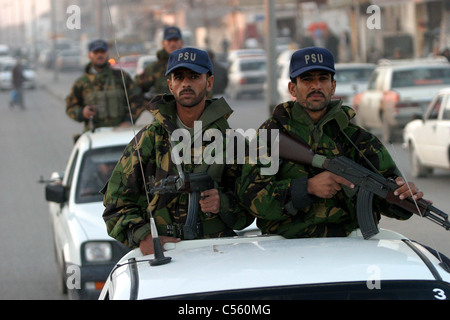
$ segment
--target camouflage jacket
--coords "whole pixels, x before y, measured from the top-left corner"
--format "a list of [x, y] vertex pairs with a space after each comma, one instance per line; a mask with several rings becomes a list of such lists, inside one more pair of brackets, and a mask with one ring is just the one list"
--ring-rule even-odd
[[[146, 177], [153, 176], [157, 185], [163, 178], [179, 175], [176, 167], [171, 160], [169, 135], [177, 128], [175, 124], [177, 116], [174, 97], [170, 95], [165, 95], [153, 100], [150, 109], [155, 118], [152, 124], [145, 127], [136, 135], [137, 145], [134, 140], [128, 145], [112, 174], [106, 189], [104, 200], [105, 210], [103, 215], [109, 235], [131, 247], [138, 246], [139, 242], [150, 233], [148, 207], [142, 175], [139, 162], [137, 148], [139, 150]], [[184, 171], [188, 173], [196, 171], [200, 168], [208, 173], [217, 183], [220, 196], [220, 214], [207, 215], [199, 210], [199, 220], [203, 228], [203, 234], [197, 237], [204, 238], [235, 235], [233, 230], [243, 229], [254, 221], [254, 217], [245, 210], [239, 202], [235, 192], [235, 184], [240, 175], [241, 166], [213, 164], [208, 166], [197, 164], [183, 164]], [[157, 194], [150, 197], [150, 207], [160, 235], [170, 235], [183, 237], [178, 234], [169, 234], [169, 230], [179, 230], [186, 221], [188, 208], [188, 193], [164, 194]], [[232, 111], [223, 99], [207, 101], [207, 106], [200, 119], [204, 130], [211, 128], [219, 129], [225, 138], [225, 129], [228, 125], [227, 118]], [[148, 179], [146, 179], [147, 189], [151, 190]], [[202, 149], [209, 143], [202, 141]]]
[[169, 55], [163, 48], [157, 52], [157, 58], [158, 60], [152, 63], [145, 68], [142, 74], [136, 76], [135, 83], [141, 88], [144, 93], [151, 91], [151, 97], [160, 94], [171, 94], [167, 82], [167, 78], [165, 74], [167, 67]]
[[[307, 179], [321, 172], [322, 170], [280, 159], [280, 165], [277, 174], [270, 176], [260, 174], [261, 165], [244, 164], [242, 171], [242, 177], [239, 187], [239, 195], [242, 201], [257, 218], [257, 224], [263, 233], [279, 234], [288, 238], [339, 236], [346, 236], [358, 226], [356, 215], [356, 194], [347, 188], [340, 191], [331, 199], [323, 199], [307, 193]], [[379, 140], [373, 135], [350, 122], [355, 114], [351, 108], [341, 105], [341, 101], [332, 101], [327, 107], [327, 114], [315, 125], [310, 117], [297, 102], [291, 101], [276, 106], [272, 116], [259, 128], [264, 129], [277, 129], [281, 132], [287, 132], [309, 145], [314, 152], [331, 158], [341, 154], [370, 169], [368, 165], [357, 150], [342, 132], [344, 132], [382, 175], [394, 177], [398, 176], [398, 169], [388, 152]], [[400, 219], [408, 219], [412, 214], [399, 208], [390, 205], [384, 200], [374, 196], [374, 213], [379, 220], [381, 214]]]
[[123, 122], [130, 121], [130, 117], [128, 107], [126, 94], [127, 93], [133, 116], [133, 120], [136, 120], [143, 111], [143, 98], [140, 88], [136, 86], [128, 74], [124, 73], [125, 84], [127, 92], [125, 93], [123, 86], [122, 75], [120, 70], [114, 70], [109, 66], [105, 68], [99, 73], [93, 73], [90, 62], [85, 69], [85, 74], [76, 80], [72, 88], [70, 93], [66, 98], [66, 112], [69, 117], [79, 122], [85, 122], [84, 130], [88, 131], [90, 126], [89, 119], [83, 118], [82, 111], [86, 105], [94, 105], [97, 109], [97, 115], [92, 119], [94, 128], [116, 126]]

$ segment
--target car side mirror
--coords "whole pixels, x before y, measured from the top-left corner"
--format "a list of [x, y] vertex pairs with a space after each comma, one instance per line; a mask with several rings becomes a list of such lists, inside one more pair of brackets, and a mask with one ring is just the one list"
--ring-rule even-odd
[[67, 189], [61, 184], [47, 184], [45, 188], [45, 196], [47, 201], [49, 201], [59, 203], [64, 203], [68, 200], [67, 193]]

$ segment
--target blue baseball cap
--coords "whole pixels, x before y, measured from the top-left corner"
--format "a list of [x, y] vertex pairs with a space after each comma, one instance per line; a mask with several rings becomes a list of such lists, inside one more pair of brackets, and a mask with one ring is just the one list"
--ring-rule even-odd
[[202, 74], [210, 72], [213, 73], [212, 63], [207, 52], [199, 49], [190, 47], [179, 49], [174, 51], [170, 54], [167, 67], [166, 76], [171, 73], [175, 69], [183, 67], [191, 70], [197, 73]]
[[90, 52], [98, 50], [102, 50], [106, 51], [108, 50], [108, 46], [106, 42], [107, 41], [105, 41], [101, 39], [100, 39], [92, 41], [89, 45], [89, 50]]
[[179, 28], [174, 26], [169, 26], [171, 27], [166, 27], [164, 30], [163, 39], [165, 40], [178, 39], [182, 39], [182, 35], [180, 30]]
[[305, 72], [312, 70], [325, 70], [335, 75], [334, 58], [331, 52], [325, 48], [317, 47], [307, 47], [294, 52], [291, 58], [290, 65], [290, 77], [295, 78]]

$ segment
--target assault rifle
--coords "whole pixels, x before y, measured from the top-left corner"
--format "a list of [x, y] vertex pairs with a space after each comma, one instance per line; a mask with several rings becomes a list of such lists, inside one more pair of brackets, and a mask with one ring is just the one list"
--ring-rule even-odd
[[328, 159], [324, 156], [315, 154], [311, 149], [286, 134], [280, 133], [279, 146], [279, 156], [284, 159], [318, 168], [321, 168], [345, 178], [354, 184], [357, 192], [358, 192], [356, 209], [359, 226], [364, 239], [368, 239], [377, 234], [379, 231], [372, 212], [372, 200], [374, 194], [383, 198], [388, 202], [396, 205], [410, 212], [425, 217], [441, 226], [447, 230], [450, 230], [450, 224], [447, 214], [433, 206], [428, 201], [421, 199], [416, 201], [409, 197], [403, 200], [393, 194], [399, 187], [393, 179], [387, 178], [378, 173], [371, 171], [349, 159], [343, 156], [338, 156], [332, 159]]
[[[187, 219], [183, 229], [184, 239], [194, 239], [197, 231], [197, 224], [200, 195], [202, 191], [203, 191], [215, 188], [214, 182], [210, 176], [206, 172], [196, 173], [185, 173], [181, 170], [179, 176], [170, 176], [161, 180], [161, 183], [157, 186], [155, 186], [150, 190], [150, 194], [180, 193], [189, 193], [189, 202]], [[154, 180], [152, 177], [150, 182], [154, 185]]]

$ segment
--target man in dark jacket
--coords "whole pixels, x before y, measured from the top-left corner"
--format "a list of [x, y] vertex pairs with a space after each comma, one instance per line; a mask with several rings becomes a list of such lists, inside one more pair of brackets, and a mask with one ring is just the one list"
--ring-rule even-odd
[[[128, 101], [132, 110], [132, 116], [134, 120], [139, 116], [143, 109], [143, 97], [140, 89], [134, 83], [129, 75], [124, 72], [124, 80], [126, 88], [125, 93], [121, 70], [112, 70], [108, 61], [109, 57], [107, 43], [103, 40], [95, 40], [89, 44], [89, 55], [90, 63], [86, 66], [84, 75], [77, 79], [66, 99], [66, 112], [69, 117], [76, 121], [84, 123], [84, 131], [100, 127], [105, 127], [128, 126], [131, 122], [130, 113], [128, 109]], [[128, 93], [128, 100], [126, 96]]]
[[23, 84], [26, 79], [23, 73], [23, 67], [19, 57], [16, 64], [12, 70], [12, 80], [13, 90], [11, 93], [10, 107], [13, 108], [15, 104], [18, 104], [23, 110], [25, 107], [23, 99]]
[[145, 95], [148, 91], [149, 98], [161, 94], [169, 94], [170, 92], [167, 83], [167, 78], [165, 75], [166, 70], [170, 53], [183, 47], [183, 41], [181, 32], [179, 28], [172, 26], [164, 29], [162, 48], [157, 53], [157, 61], [154, 62], [147, 66], [142, 74], [136, 76], [135, 82], [142, 90]]

